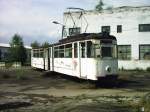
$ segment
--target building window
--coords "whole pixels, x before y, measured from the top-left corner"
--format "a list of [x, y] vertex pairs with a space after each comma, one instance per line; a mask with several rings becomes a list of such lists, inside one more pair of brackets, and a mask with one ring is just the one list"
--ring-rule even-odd
[[118, 45], [118, 59], [121, 60], [130, 60], [131, 58], [131, 45]]
[[150, 32], [150, 24], [139, 24], [139, 32]]
[[139, 48], [140, 60], [150, 60], [150, 45], [140, 45]]
[[69, 28], [69, 34], [70, 36], [78, 34], [80, 34], [81, 31], [79, 30], [81, 30], [80, 27], [75, 27], [77, 28]]
[[101, 28], [101, 32], [109, 32], [110, 34], [110, 26], [102, 26]]
[[122, 31], [122, 25], [117, 25], [117, 33], [121, 33]]

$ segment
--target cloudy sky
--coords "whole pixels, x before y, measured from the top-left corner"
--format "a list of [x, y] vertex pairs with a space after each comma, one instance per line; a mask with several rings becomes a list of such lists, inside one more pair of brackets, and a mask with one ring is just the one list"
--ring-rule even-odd
[[[46, 41], [51, 43], [56, 41], [60, 39], [61, 35], [61, 26], [53, 24], [52, 21], [57, 20], [57, 21], [62, 22], [63, 12], [67, 10], [65, 9], [68, 7], [78, 7], [83, 8], [89, 10], [94, 9], [95, 5], [97, 4], [98, 0], [0, 0], [0, 43], [9, 43], [10, 40], [12, 36], [16, 33], [20, 34], [23, 38], [24, 42], [26, 45], [30, 45], [30, 43], [36, 40], [41, 43]], [[103, 0], [106, 5], [109, 6], [117, 7], [122, 6], [129, 6], [127, 5], [134, 6], [149, 5], [150, 7], [150, 0]]]

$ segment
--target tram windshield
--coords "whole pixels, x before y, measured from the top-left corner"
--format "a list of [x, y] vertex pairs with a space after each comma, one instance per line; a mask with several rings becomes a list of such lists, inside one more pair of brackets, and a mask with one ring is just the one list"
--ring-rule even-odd
[[94, 57], [97, 58], [117, 58], [116, 49], [117, 51], [116, 46], [117, 45], [112, 44], [94, 44]]
[[102, 45], [101, 48], [101, 57], [103, 58], [108, 57], [117, 58], [116, 51], [116, 45]]

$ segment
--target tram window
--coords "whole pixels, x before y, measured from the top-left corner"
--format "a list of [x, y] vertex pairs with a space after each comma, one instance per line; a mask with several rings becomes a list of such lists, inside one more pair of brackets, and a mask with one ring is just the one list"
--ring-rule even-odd
[[38, 52], [39, 51], [35, 50], [33, 52], [33, 57], [37, 58], [38, 56], [39, 58]]
[[78, 56], [78, 50], [77, 43], [74, 43], [74, 58], [77, 58]]
[[49, 48], [49, 59], [51, 56], [51, 48]]
[[45, 51], [41, 50], [39, 52], [39, 57], [42, 58], [44, 57], [44, 52]]
[[65, 58], [72, 58], [72, 44], [69, 44], [65, 46]]
[[33, 50], [33, 57], [36, 57], [36, 51]]
[[81, 50], [80, 48], [81, 52], [81, 58], [85, 58], [85, 42], [81, 42], [80, 44], [81, 46]]
[[58, 49], [59, 51], [58, 47], [54, 47], [54, 57], [57, 58], [58, 58]]
[[112, 57], [112, 47], [102, 47], [101, 49], [102, 57]]
[[94, 57], [96, 58], [100, 58], [101, 57], [100, 50], [100, 45], [98, 44], [94, 44]]
[[87, 43], [87, 58], [91, 58], [92, 56], [92, 43], [93, 42], [89, 41]]
[[38, 58], [39, 57], [39, 53], [40, 52], [36, 51], [36, 56], [34, 56]]
[[59, 49], [59, 58], [63, 58], [64, 56], [64, 46], [60, 46]]

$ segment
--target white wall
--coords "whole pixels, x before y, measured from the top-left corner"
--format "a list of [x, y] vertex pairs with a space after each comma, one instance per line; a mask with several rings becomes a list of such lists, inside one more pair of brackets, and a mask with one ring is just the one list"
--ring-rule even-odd
[[[127, 69], [131, 69], [140, 68], [145, 69], [148, 67], [150, 67], [150, 61], [139, 60], [139, 45], [142, 44], [150, 44], [150, 32], [139, 32], [139, 24], [150, 24], [150, 7], [125, 7], [121, 8], [116, 8], [112, 10], [105, 10], [102, 12], [101, 13], [93, 11], [86, 11], [83, 17], [79, 19], [79, 17], [81, 13], [79, 12], [72, 12], [72, 15], [77, 27], [81, 27], [81, 33], [85, 33], [86, 22], [84, 18], [85, 17], [89, 24], [87, 29], [87, 33], [97, 33], [101, 32], [101, 26], [111, 26], [111, 32], [110, 34], [115, 36], [117, 37], [118, 45], [131, 45], [131, 61], [119, 61], [119, 68], [121, 68], [123, 67]], [[68, 28], [72, 28], [73, 26], [73, 22], [71, 18], [68, 13], [64, 13], [64, 23], [67, 29]], [[122, 33], [117, 33], [117, 25], [122, 25]]]

